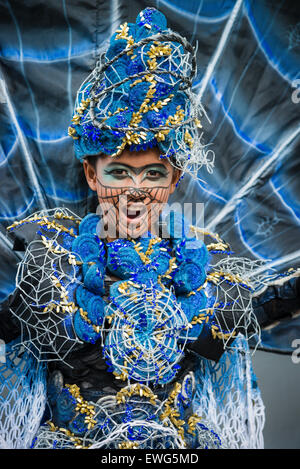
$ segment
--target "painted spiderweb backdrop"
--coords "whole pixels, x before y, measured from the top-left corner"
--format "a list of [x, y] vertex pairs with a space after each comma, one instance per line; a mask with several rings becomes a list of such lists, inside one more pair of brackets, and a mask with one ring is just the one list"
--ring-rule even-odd
[[[249, 0], [171, 0], [144, 1], [106, 0], [50, 0], [43, 2], [35, 0], [0, 0], [0, 222], [1, 267], [0, 272], [0, 302], [13, 291], [17, 264], [22, 254], [13, 251], [5, 230], [12, 222], [26, 217], [40, 209], [64, 206], [81, 216], [94, 209], [94, 200], [84, 180], [81, 164], [73, 157], [72, 139], [67, 136], [67, 129], [73, 114], [73, 106], [77, 89], [93, 68], [99, 54], [105, 47], [109, 38], [122, 21], [134, 22], [138, 12], [148, 6], [157, 7], [167, 16], [169, 27], [185, 36], [197, 49], [198, 73], [194, 88], [206, 109], [212, 125], [205, 125], [207, 143], [211, 141], [216, 157], [214, 174], [203, 172], [199, 175], [205, 182], [196, 182], [185, 176], [171, 201], [190, 202], [203, 202], [205, 206], [205, 227], [220, 234], [230, 244], [237, 255], [265, 260], [280, 272], [290, 267], [300, 267], [300, 241], [299, 237], [300, 201], [300, 7], [293, 1]], [[265, 346], [286, 351], [290, 346], [287, 338], [278, 338], [275, 332], [263, 335]]]

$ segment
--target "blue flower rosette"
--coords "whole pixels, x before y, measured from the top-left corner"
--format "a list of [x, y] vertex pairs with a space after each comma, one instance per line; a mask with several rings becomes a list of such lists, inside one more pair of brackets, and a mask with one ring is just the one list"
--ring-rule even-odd
[[80, 265], [82, 262], [82, 284], [77, 286], [75, 294], [76, 302], [78, 309], [74, 316], [73, 322], [75, 331], [79, 338], [87, 342], [95, 343], [101, 336], [100, 329], [105, 315], [104, 311], [105, 303], [101, 296], [105, 291], [104, 286], [105, 268], [106, 264], [105, 249], [103, 241], [99, 239], [96, 233], [100, 218], [94, 214], [88, 214], [81, 222], [79, 226], [79, 234], [74, 240], [72, 244], [72, 251]]
[[161, 241], [155, 244], [151, 248], [151, 252], [148, 256], [148, 262], [144, 262], [139, 252], [139, 247], [144, 254], [148, 249], [151, 238], [140, 238], [134, 245], [132, 241], [120, 239], [107, 243], [107, 270], [112, 274], [122, 279], [132, 280], [137, 283], [150, 285], [158, 283], [158, 277], [163, 275], [169, 270], [171, 256], [167, 241]]

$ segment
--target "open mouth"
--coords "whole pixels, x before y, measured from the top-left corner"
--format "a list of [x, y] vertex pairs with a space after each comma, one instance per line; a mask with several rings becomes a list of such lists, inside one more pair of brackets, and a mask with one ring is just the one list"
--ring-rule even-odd
[[132, 220], [136, 219], [136, 218], [140, 217], [141, 213], [141, 210], [131, 210], [127, 209], [127, 214], [126, 212], [127, 218], [128, 218]]
[[137, 220], [144, 216], [147, 212], [147, 208], [145, 205], [141, 205], [141, 203], [139, 206], [135, 205], [136, 206], [132, 205], [133, 206], [128, 205], [121, 208], [121, 211], [123, 215], [127, 217], [128, 220], [133, 221]]

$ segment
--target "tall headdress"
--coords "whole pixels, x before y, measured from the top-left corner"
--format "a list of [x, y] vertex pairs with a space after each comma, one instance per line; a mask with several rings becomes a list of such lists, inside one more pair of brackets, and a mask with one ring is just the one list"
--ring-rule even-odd
[[203, 108], [192, 91], [192, 81], [196, 74], [196, 62], [195, 51], [185, 38], [167, 28], [167, 22], [165, 16], [154, 8], [147, 8], [137, 15], [136, 23], [123, 23], [112, 37], [108, 49], [98, 62], [94, 70], [82, 84], [77, 94], [75, 111], [68, 134], [74, 139], [76, 156], [81, 160], [88, 155], [106, 154], [116, 158], [125, 148], [134, 151], [158, 146], [162, 158], [168, 158], [172, 165], [196, 176], [198, 169], [205, 165], [210, 172], [214, 161], [214, 153], [202, 141], [203, 136], [201, 120], [203, 116], [207, 117]]

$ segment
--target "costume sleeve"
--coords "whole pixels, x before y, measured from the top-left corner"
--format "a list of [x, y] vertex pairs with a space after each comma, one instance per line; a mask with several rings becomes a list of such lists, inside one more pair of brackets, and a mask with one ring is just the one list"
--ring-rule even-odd
[[[240, 332], [245, 335], [250, 335], [255, 333], [255, 325], [260, 327], [264, 333], [264, 329], [268, 330], [267, 338], [263, 333], [261, 347], [265, 350], [275, 351], [286, 351], [285, 341], [291, 343], [294, 337], [298, 336], [293, 324], [292, 319], [300, 313], [300, 272], [298, 271], [291, 275], [284, 276], [271, 282], [258, 292], [251, 295], [251, 299], [252, 305], [251, 310], [252, 320], [248, 322], [248, 327], [241, 326], [235, 327], [239, 322], [238, 316], [232, 311], [227, 311], [226, 314], [217, 309], [215, 313], [218, 320], [218, 324], [222, 330], [235, 331], [231, 336], [227, 335], [226, 345], [220, 334], [216, 333], [212, 334], [212, 326], [216, 322], [212, 317], [208, 322], [204, 324], [202, 331], [197, 340], [188, 345], [189, 350], [196, 353], [205, 358], [218, 361], [226, 349], [232, 345], [238, 332]], [[254, 335], [250, 343], [255, 345]], [[273, 336], [276, 331], [276, 341]], [[292, 349], [287, 352], [292, 353]]]
[[261, 327], [265, 328], [279, 321], [292, 318], [296, 314], [300, 312], [300, 270], [289, 276], [280, 278], [266, 285], [264, 289], [253, 296], [253, 306], [254, 312]]
[[[211, 331], [210, 325], [205, 324], [200, 335], [198, 339], [187, 346], [187, 350], [194, 352], [204, 358], [212, 360], [218, 362], [221, 357], [225, 351], [224, 341], [218, 338], [213, 338]], [[229, 343], [233, 342], [234, 338], [232, 338]]]
[[3, 340], [6, 344], [17, 338], [20, 334], [21, 329], [19, 323], [16, 319], [11, 312], [11, 310], [20, 300], [18, 290], [15, 290], [5, 301], [1, 303], [0, 308], [0, 340]]
[[[19, 289], [17, 287], [8, 297], [5, 301], [0, 304], [0, 339], [8, 343], [21, 335], [21, 325], [17, 318], [13, 315], [13, 310], [17, 310], [21, 305], [22, 302]], [[25, 252], [28, 245], [35, 237], [36, 233], [36, 225], [32, 224], [19, 225], [16, 221], [12, 226], [8, 228], [8, 236], [13, 242], [13, 251]], [[13, 228], [17, 228], [15, 232]]]

